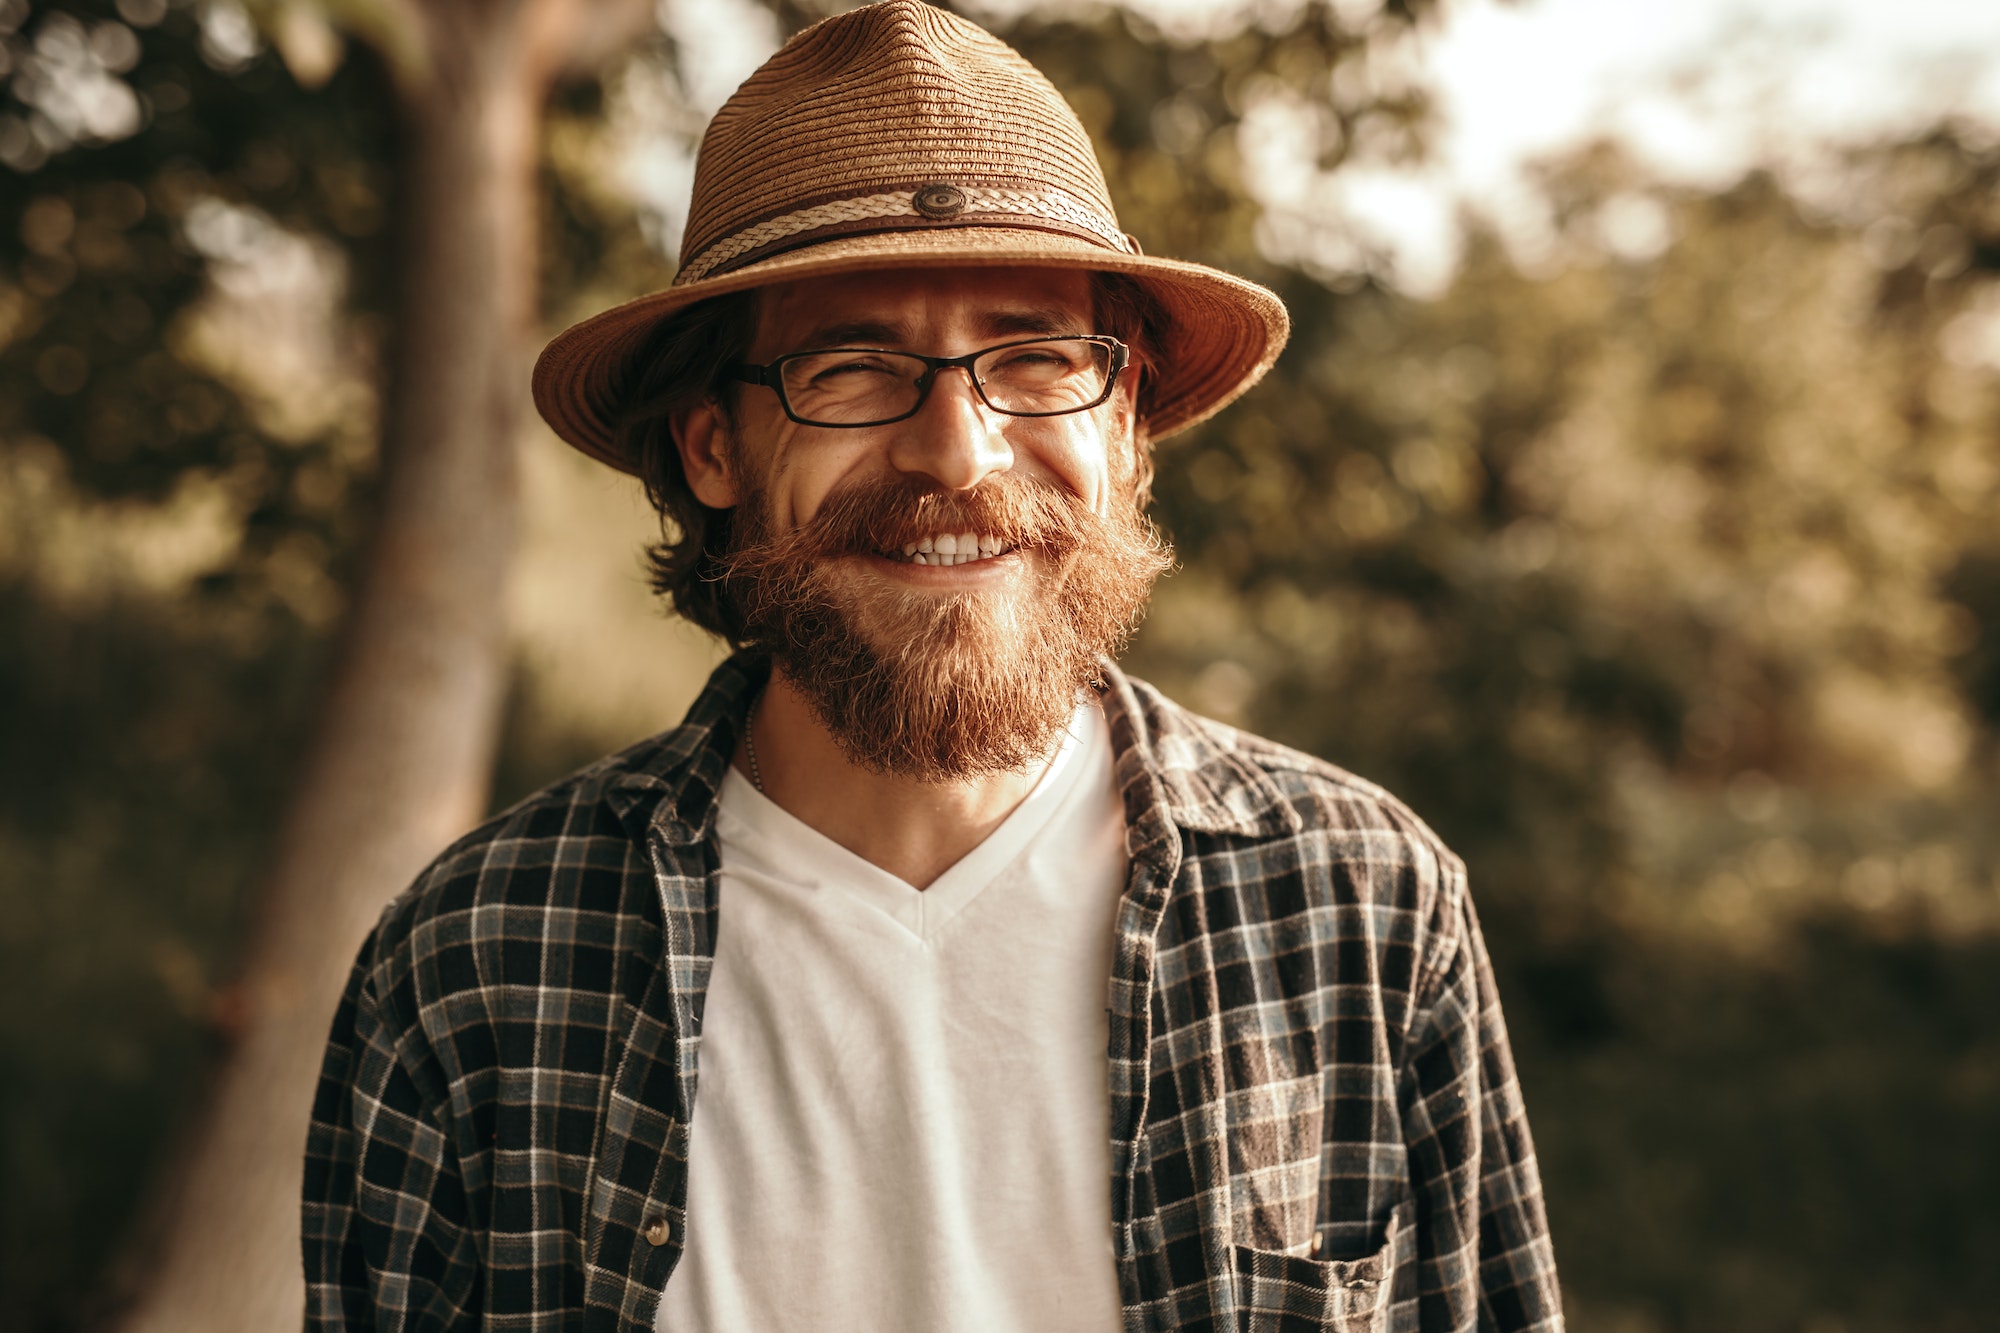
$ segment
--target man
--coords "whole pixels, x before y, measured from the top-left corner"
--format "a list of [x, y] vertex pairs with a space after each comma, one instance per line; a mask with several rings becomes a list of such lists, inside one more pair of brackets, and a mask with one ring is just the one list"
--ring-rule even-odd
[[738, 646], [681, 726], [556, 784], [460, 841], [387, 911], [363, 950], [333, 1029], [308, 1147], [304, 1239], [312, 1327], [680, 1330], [1560, 1329], [1562, 1319], [1536, 1168], [1491, 976], [1458, 861], [1392, 797], [1321, 762], [1192, 716], [1111, 666], [1168, 557], [1142, 513], [1152, 440], [1212, 413], [1264, 373], [1287, 332], [1277, 298], [1225, 273], [1145, 256], [1117, 226], [1085, 134], [1052, 87], [988, 33], [913, 0], [888, 0], [801, 33], [736, 93], [704, 138], [677, 285], [563, 333], [536, 367], [537, 404], [565, 440], [642, 479], [667, 521], [655, 578], [680, 611]]

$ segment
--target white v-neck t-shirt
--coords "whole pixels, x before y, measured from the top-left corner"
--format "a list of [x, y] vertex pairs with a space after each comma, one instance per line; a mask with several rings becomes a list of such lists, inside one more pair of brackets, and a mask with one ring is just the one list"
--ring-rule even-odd
[[700, 1043], [698, 1089], [690, 1132], [686, 1249], [662, 1293], [656, 1333], [1113, 1333], [1122, 1327], [1111, 1230], [1107, 1002], [1115, 915], [1125, 876], [1124, 827], [1106, 721], [1094, 701], [1079, 709], [1061, 748], [1026, 799], [990, 836], [922, 892], [797, 821], [731, 769], [719, 798], [720, 924]]

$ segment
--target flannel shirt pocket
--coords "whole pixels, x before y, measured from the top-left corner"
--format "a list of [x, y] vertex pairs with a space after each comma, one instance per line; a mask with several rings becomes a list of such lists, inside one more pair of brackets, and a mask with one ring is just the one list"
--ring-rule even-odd
[[1413, 1202], [1406, 1201], [1393, 1210], [1383, 1245], [1375, 1253], [1358, 1260], [1320, 1260], [1239, 1245], [1234, 1248], [1238, 1283], [1238, 1326], [1242, 1333], [1399, 1333], [1403, 1327], [1415, 1328], [1415, 1300], [1397, 1300], [1399, 1286], [1413, 1295], [1416, 1252]]

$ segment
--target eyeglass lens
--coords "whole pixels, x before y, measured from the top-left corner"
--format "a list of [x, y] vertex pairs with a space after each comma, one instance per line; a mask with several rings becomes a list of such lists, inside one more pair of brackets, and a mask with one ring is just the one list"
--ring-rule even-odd
[[[839, 349], [795, 355], [784, 360], [781, 375], [786, 400], [794, 415], [814, 424], [839, 425], [864, 424], [897, 419], [914, 411], [922, 398], [929, 366], [919, 357], [883, 351]], [[1110, 347], [1081, 338], [1054, 338], [989, 349], [974, 360], [972, 370], [977, 390], [992, 409], [1005, 413], [1027, 415], [1063, 413], [1093, 406], [1105, 396], [1112, 357]]]

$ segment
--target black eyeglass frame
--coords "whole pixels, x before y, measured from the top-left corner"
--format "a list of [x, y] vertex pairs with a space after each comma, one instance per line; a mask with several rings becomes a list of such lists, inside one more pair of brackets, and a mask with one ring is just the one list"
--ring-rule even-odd
[[[798, 424], [831, 429], [866, 428], [905, 421], [921, 411], [941, 369], [962, 368], [979, 400], [996, 413], [1019, 418], [1048, 418], [1090, 410], [1108, 401], [1130, 359], [1130, 348], [1117, 337], [1094, 335], [1046, 335], [993, 345], [956, 357], [938, 357], [894, 349], [859, 347], [814, 348], [786, 354], [766, 364], [738, 363], [725, 370], [727, 378], [774, 389], [787, 418]], [[862, 422], [824, 422], [800, 416], [793, 409], [783, 385], [782, 368], [791, 361], [835, 352], [872, 352], [925, 362], [926, 372], [915, 381], [919, 393], [913, 407], [898, 416]], [[1085, 341], [1108, 348], [1111, 358], [1103, 391], [1091, 402], [1047, 412], [1019, 412], [999, 407], [988, 398], [983, 385], [973, 371], [973, 362], [991, 353], [1016, 347], [1056, 341]]]

